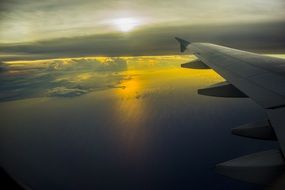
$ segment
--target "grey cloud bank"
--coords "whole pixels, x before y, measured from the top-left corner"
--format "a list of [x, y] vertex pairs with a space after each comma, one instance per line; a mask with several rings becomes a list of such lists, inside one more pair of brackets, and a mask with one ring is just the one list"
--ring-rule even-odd
[[[4, 61], [11, 60], [41, 59], [63, 57], [75, 57], [99, 55], [113, 56], [136, 55], [164, 55], [177, 53], [177, 47], [173, 40], [173, 36], [181, 36], [191, 41], [210, 42], [248, 50], [268, 52], [284, 52], [285, 11], [285, 2], [281, 0], [254, 0], [250, 1], [244, 0], [219, 0], [215, 1], [209, 0], [191, 0], [187, 1], [179, 0], [174, 1], [166, 0], [151, 1], [147, 0], [129, 1], [101, 0], [97, 1], [85, 0], [51, 0], [43, 1], [29, 0], [25, 1], [15, 0], [0, 0], [0, 60]], [[130, 18], [138, 22], [132, 30], [126, 33], [119, 30], [127, 23], [116, 23], [114, 20], [120, 18]]]
[[46, 59], [48, 58], [69, 57], [94, 56], [116, 56], [139, 55], [161, 55], [174, 54], [178, 53], [178, 48], [176, 43], [173, 39], [174, 36], [180, 36], [191, 41], [215, 43], [218, 44], [253, 51], [271, 53], [283, 53], [285, 50], [285, 36], [283, 35], [285, 31], [285, 22], [276, 22], [272, 23], [264, 23], [232, 25], [233, 24], [223, 25], [215, 25], [207, 26], [203, 25], [191, 26], [162, 26], [152, 27], [126, 34], [118, 33], [113, 33], [97, 35], [91, 35], [78, 37], [60, 38], [42, 41], [27, 43], [5, 44], [0, 44], [0, 49], [2, 61], [15, 60]]

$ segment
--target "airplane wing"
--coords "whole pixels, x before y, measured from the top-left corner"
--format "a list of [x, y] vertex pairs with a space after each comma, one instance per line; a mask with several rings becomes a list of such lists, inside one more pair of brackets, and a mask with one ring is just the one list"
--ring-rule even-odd
[[244, 98], [248, 97], [261, 106], [267, 113], [268, 118], [264, 118], [264, 121], [260, 121], [246, 124], [232, 130], [232, 133], [240, 136], [268, 140], [277, 140], [280, 146], [280, 150], [272, 150], [245, 156], [223, 163], [217, 165], [217, 170], [221, 173], [228, 176], [250, 182], [266, 184], [274, 179], [285, 171], [285, 163], [284, 159], [285, 153], [285, 59], [276, 58], [239, 50], [208, 43], [191, 43], [185, 40], [176, 37], [175, 39], [180, 43], [180, 48], [181, 52], [188, 52], [194, 55], [199, 59], [191, 63], [182, 64], [182, 67], [203, 69], [210, 68], [214, 70], [224, 78], [226, 82], [214, 85], [207, 88], [198, 90], [199, 94], [212, 96], [225, 97], [236, 97]]

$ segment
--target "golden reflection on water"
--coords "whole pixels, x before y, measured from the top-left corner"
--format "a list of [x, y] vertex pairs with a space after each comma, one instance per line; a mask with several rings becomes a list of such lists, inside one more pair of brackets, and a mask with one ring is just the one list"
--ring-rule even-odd
[[[180, 67], [180, 64], [190, 61], [195, 57], [185, 56], [154, 56], [152, 57], [130, 57], [126, 58], [128, 65], [128, 70], [120, 73], [126, 77], [120, 82], [120, 88], [115, 89], [113, 92], [117, 99], [114, 111], [114, 114], [119, 127], [118, 132], [120, 141], [119, 143], [126, 155], [130, 157], [130, 160], [134, 160], [141, 157], [141, 151], [146, 148], [145, 143], [147, 143], [149, 135], [147, 126], [152, 124], [146, 122], [153, 119], [158, 121], [160, 116], [154, 116], [152, 111], [159, 108], [155, 107], [160, 105], [157, 102], [176, 100], [174, 96], [178, 95], [177, 98], [184, 92], [189, 95], [189, 90], [196, 93], [197, 88], [205, 86], [205, 83], [219, 82], [223, 80], [218, 74], [211, 70], [199, 70], [185, 69]], [[176, 102], [165, 102], [171, 104]]]
[[116, 91], [116, 95], [122, 99], [129, 99], [135, 97], [143, 90], [143, 86], [142, 82], [137, 76], [137, 72], [133, 71], [127, 71], [123, 74], [127, 76], [120, 82], [120, 86], [121, 88]]
[[135, 158], [139, 157], [140, 152], [144, 146], [145, 134], [142, 126], [144, 126], [148, 107], [139, 97], [145, 87], [143, 81], [138, 77], [137, 72], [133, 71], [127, 71], [123, 73], [128, 76], [120, 84], [122, 87], [115, 90], [114, 92], [117, 97], [115, 105], [114, 113], [116, 121], [118, 127], [118, 135], [120, 136], [119, 141], [120, 147], [129, 161], [135, 160]]

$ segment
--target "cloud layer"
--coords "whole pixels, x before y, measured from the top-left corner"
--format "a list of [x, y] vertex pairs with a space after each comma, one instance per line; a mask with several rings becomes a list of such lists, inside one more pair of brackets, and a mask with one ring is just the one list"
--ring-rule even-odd
[[[96, 1], [88, 0], [49, 0], [45, 1], [29, 0], [25, 1], [17, 0], [0, 0], [0, 60], [38, 59], [62, 57], [72, 57], [96, 55], [106, 55], [110, 56], [172, 54], [177, 52], [175, 44], [172, 40], [174, 36], [180, 36], [195, 41], [213, 42], [218, 44], [254, 50], [269, 51], [284, 51], [284, 44], [285, 2], [281, 0], [249, 0], [219, 0], [215, 1], [209, 0], [191, 0], [187, 1], [181, 0], [174, 1], [166, 0], [153, 1], [149, 0], [130, 1], [100, 0]], [[138, 25], [130, 33], [121, 33], [117, 25], [113, 23], [114, 19], [127, 17], [140, 20]]]
[[71, 97], [78, 96], [98, 90], [113, 88], [117, 88], [121, 81], [126, 77], [119, 72], [127, 70], [127, 64], [125, 60], [118, 58], [104, 58], [98, 59], [94, 58], [90, 59], [82, 58], [80, 59], [56, 60], [38, 61], [34, 63], [24, 63], [20, 62], [7, 65], [0, 75], [0, 89], [1, 93], [0, 98], [0, 102], [28, 98], [48, 96], [53, 97]]
[[222, 25], [200, 26], [183, 26], [175, 27], [163, 26], [144, 29], [133, 33], [127, 34], [116, 33], [96, 35], [91, 35], [78, 37], [53, 39], [44, 41], [32, 42], [28, 43], [4, 44], [0, 45], [0, 52], [2, 52], [0, 59], [4, 60], [21, 60], [71, 57], [94, 56], [110, 56], [133, 55], [155, 55], [178, 54], [178, 46], [174, 39], [174, 36], [179, 36], [194, 42], [208, 42], [248, 50], [262, 52], [284, 52], [285, 42], [285, 36], [283, 35], [285, 30], [285, 22], [276, 22], [274, 23], [265, 23], [234, 25]]

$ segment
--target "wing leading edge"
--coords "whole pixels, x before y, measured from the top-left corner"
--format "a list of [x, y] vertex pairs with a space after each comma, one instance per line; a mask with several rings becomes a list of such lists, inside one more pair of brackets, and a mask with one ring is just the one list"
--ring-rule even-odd
[[[260, 139], [269, 140], [268, 135], [276, 136], [281, 148], [280, 154], [276, 153], [272, 155], [272, 150], [251, 156], [243, 157], [217, 165], [221, 173], [235, 178], [257, 183], [257, 181], [267, 181], [281, 172], [285, 172], [285, 163], [284, 159], [285, 151], [285, 60], [283, 59], [266, 56], [230, 48], [207, 43], [188, 43], [184, 50], [196, 56], [203, 63], [214, 70], [227, 80], [232, 86], [264, 108], [268, 115], [263, 126], [253, 124], [249, 124], [233, 130], [233, 134]], [[222, 88], [214, 91], [216, 95], [228, 89]], [[260, 166], [256, 165], [255, 159], [259, 159], [264, 160]], [[257, 175], [259, 179], [252, 180], [249, 176]], [[238, 175], [243, 172], [248, 174], [248, 178], [243, 175]], [[236, 93], [231, 95], [231, 97], [238, 97]], [[259, 174], [262, 171], [266, 173], [263, 175]], [[212, 90], [212, 88], [208, 88], [207, 91]], [[252, 170], [252, 173], [247, 173]], [[220, 97], [226, 97], [222, 95]]]

